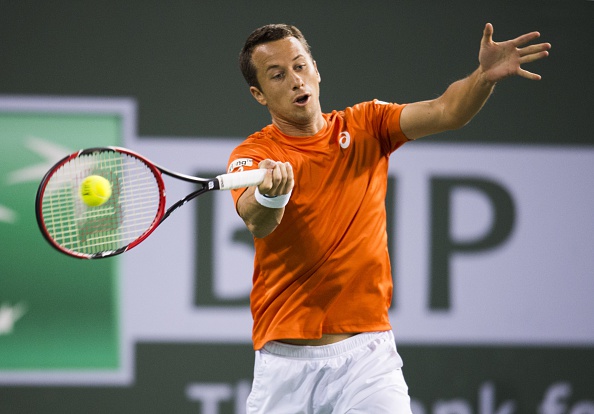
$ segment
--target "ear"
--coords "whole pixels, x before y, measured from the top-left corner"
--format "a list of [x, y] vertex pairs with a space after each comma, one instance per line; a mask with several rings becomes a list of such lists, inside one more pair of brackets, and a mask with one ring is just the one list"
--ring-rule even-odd
[[266, 99], [263, 94], [259, 89], [254, 86], [251, 86], [250, 88], [250, 92], [255, 99], [262, 105], [266, 106], [267, 102], [266, 103]]
[[315, 69], [317, 75], [318, 81], [318, 83], [321, 83], [321, 76], [317, 68], [317, 64], [315, 60], [313, 60], [314, 69]]

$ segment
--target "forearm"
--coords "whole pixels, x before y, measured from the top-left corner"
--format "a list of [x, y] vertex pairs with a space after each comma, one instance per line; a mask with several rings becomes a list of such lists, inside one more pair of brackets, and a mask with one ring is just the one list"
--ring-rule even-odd
[[272, 233], [280, 223], [284, 214], [284, 208], [269, 208], [262, 205], [257, 201], [254, 194], [255, 186], [246, 190], [238, 202], [238, 213], [254, 237], [259, 238], [265, 237]]
[[443, 123], [446, 129], [458, 129], [465, 125], [479, 112], [486, 102], [494, 89], [495, 83], [486, 80], [480, 67], [469, 76], [456, 82], [449, 86], [442, 96], [436, 99], [436, 103], [443, 108]]
[[441, 96], [432, 100], [413, 103], [406, 106], [402, 112], [400, 122], [402, 130], [409, 139], [417, 139], [421, 137], [460, 128], [467, 124], [481, 109], [489, 97], [496, 83], [487, 81], [479, 68], [467, 77], [451, 84]]

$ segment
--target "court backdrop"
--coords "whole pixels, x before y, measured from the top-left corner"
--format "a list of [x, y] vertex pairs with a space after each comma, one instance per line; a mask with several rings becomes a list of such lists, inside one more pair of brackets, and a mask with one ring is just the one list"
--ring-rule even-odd
[[[0, 288], [0, 412], [90, 412], [167, 412], [242, 413], [250, 385], [253, 360], [249, 295], [254, 252], [251, 237], [236, 214], [229, 193], [209, 194], [183, 207], [138, 247], [116, 258], [85, 262], [58, 254], [43, 238], [36, 227], [33, 207], [35, 191], [45, 171], [60, 158], [80, 148], [98, 145], [123, 145], [160, 164], [191, 175], [210, 176], [225, 172], [228, 154], [241, 140], [236, 137], [139, 137], [136, 131], [137, 106], [130, 99], [4, 97], [0, 98], [0, 188], [1, 283]], [[594, 413], [594, 273], [594, 195], [591, 182], [594, 175], [594, 150], [589, 146], [438, 143], [408, 143], [391, 156], [386, 206], [395, 291], [390, 314], [416, 414]], [[192, 190], [192, 183], [172, 182], [167, 191], [173, 201]]]

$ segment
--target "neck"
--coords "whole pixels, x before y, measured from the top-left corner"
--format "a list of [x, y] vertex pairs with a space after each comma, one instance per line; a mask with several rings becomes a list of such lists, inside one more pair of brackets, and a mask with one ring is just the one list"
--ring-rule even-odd
[[321, 112], [314, 119], [306, 123], [302, 124], [285, 120], [283, 119], [273, 118], [272, 123], [284, 134], [289, 136], [302, 137], [313, 136], [326, 127], [326, 122]]

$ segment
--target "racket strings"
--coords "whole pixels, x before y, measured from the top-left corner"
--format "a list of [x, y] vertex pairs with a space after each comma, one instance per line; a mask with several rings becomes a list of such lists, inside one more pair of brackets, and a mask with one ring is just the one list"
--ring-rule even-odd
[[[155, 222], [162, 207], [161, 191], [157, 180], [151, 169], [142, 161], [130, 155], [113, 151], [86, 154], [72, 159], [59, 168], [48, 181], [42, 200], [42, 216], [47, 231], [52, 239], [63, 248], [84, 255], [90, 255], [114, 251], [124, 248], [147, 232]], [[88, 175], [99, 175], [105, 177], [112, 185], [112, 195], [103, 205], [95, 207], [87, 206], [80, 197], [80, 185]]]

